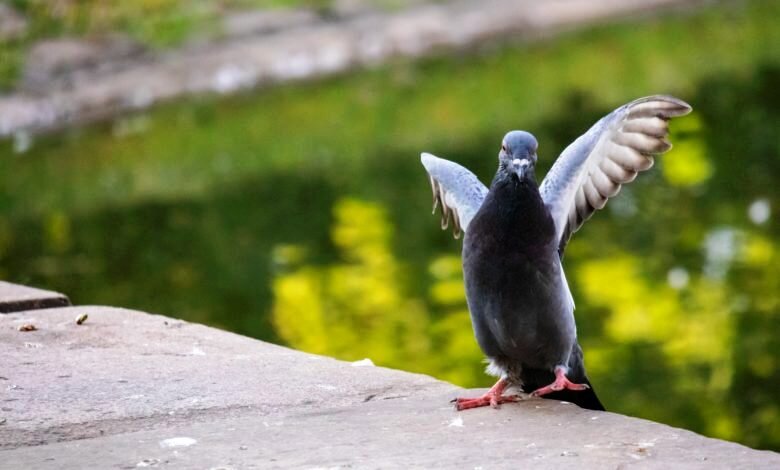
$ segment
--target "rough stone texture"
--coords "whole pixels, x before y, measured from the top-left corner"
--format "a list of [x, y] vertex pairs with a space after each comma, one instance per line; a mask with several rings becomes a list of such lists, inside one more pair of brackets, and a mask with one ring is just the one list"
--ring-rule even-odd
[[[0, 468], [124, 468], [149, 467], [186, 468], [516, 468], [572, 466], [576, 468], [780, 468], [780, 456], [646, 421], [614, 414], [589, 411], [555, 401], [531, 399], [497, 409], [479, 409], [456, 413], [448, 402], [455, 395], [476, 394], [427, 377], [377, 367], [361, 366], [295, 351], [199, 325], [123, 309], [100, 307], [73, 307], [50, 310], [21, 312], [0, 317], [0, 355], [3, 359], [0, 386]], [[35, 322], [40, 330], [23, 334], [15, 328], [23, 322]], [[90, 318], [82, 325], [75, 325], [75, 318], [86, 312]]]
[[[50, 86], [32, 86], [36, 90], [0, 97], [0, 136], [43, 130], [147, 107], [156, 102], [187, 94], [209, 92], [228, 93], [269, 83], [311, 78], [340, 72], [352, 67], [376, 64], [395, 56], [419, 56], [444, 49], [465, 48], [492, 38], [534, 38], [564, 29], [628, 15], [702, 3], [702, 0], [553, 0], [542, 2], [531, 0], [494, 0], [462, 1], [413, 4], [394, 12], [362, 11], [321, 18], [315, 21], [305, 14], [295, 18], [249, 18], [242, 24], [231, 23], [236, 36], [216, 43], [183, 47], [178, 50], [130, 57], [127, 61], [115, 60], [106, 68], [92, 66], [93, 49], [80, 51], [87, 59], [87, 67], [50, 81]], [[289, 25], [275, 32], [272, 22]], [[246, 35], [254, 26], [259, 33]], [[348, 3], [340, 9], [350, 12]]]
[[33, 309], [41, 309], [71, 305], [68, 297], [59, 293], [0, 281], [0, 314]]
[[[144, 429], [153, 426], [213, 420], [218, 417], [283, 414], [293, 407], [301, 411], [313, 411], [324, 406], [343, 406], [360, 403], [373, 394], [373, 399], [454, 389], [454, 387], [426, 376], [375, 367], [354, 367], [334, 359], [303, 353], [200, 325], [124, 309], [100, 307], [70, 307], [53, 310], [21, 312], [0, 317], [0, 354], [4, 365], [0, 371], [0, 413], [7, 421], [0, 429], [0, 448], [47, 443]], [[38, 331], [18, 332], [18, 325], [34, 323]], [[77, 326], [76, 317], [88, 313], [87, 321]]]

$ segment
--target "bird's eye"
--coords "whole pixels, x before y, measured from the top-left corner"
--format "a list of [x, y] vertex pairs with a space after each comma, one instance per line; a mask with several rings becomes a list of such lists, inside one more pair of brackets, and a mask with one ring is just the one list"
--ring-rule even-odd
[[507, 151], [505, 150], [507, 150], [505, 145], [502, 144], [501, 150], [505, 152]]

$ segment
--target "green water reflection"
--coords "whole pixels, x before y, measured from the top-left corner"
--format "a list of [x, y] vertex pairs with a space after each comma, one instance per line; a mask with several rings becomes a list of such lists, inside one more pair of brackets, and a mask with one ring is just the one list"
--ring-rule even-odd
[[[74, 301], [139, 308], [201, 322], [302, 349], [353, 360], [369, 357], [378, 364], [426, 373], [467, 386], [489, 386], [471, 329], [462, 286], [458, 242], [437, 228], [437, 218], [430, 215], [430, 190], [417, 156], [424, 149], [462, 162], [488, 181], [494, 170], [497, 140], [509, 128], [524, 126], [539, 137], [542, 172], [568, 143], [614, 105], [650, 91], [682, 90], [696, 112], [672, 125], [675, 149], [588, 223], [568, 247], [565, 263], [577, 304], [578, 329], [592, 380], [607, 408], [762, 447], [780, 449], [780, 371], [780, 257], [777, 182], [780, 178], [780, 61], [777, 34], [762, 17], [776, 15], [778, 7], [753, 7], [637, 26], [605, 28], [527, 49], [502, 49], [455, 64], [442, 58], [417, 64], [403, 63], [349, 77], [245, 97], [166, 106], [152, 113], [37, 140], [27, 152], [15, 154], [13, 142], [3, 143], [0, 201], [0, 277], [66, 291]], [[635, 86], [620, 81], [618, 70], [601, 74], [617, 92], [568, 92], [569, 75], [555, 82], [543, 66], [523, 84], [503, 72], [523, 69], [530, 59], [570, 64], [574, 71], [611, 63], [620, 45], [631, 44], [624, 58], [656, 50], [658, 40], [672, 36], [660, 65], [684, 67], [692, 52], [677, 44], [690, 26], [702, 31], [729, 17], [729, 41], [741, 54], [726, 48], [720, 70], [701, 66], [682, 75], [643, 76]], [[707, 43], [695, 56], [702, 61], [716, 47]], [[767, 48], [748, 51], [739, 43], [762, 42]], [[523, 100], [529, 105], [515, 113], [509, 103]], [[463, 75], [457, 84], [450, 79], [453, 70]], [[586, 37], [588, 45], [571, 46]]]

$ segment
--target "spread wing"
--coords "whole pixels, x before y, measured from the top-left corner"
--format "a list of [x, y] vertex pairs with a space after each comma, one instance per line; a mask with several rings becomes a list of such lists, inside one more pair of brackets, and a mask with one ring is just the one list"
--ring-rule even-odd
[[688, 114], [692, 109], [687, 103], [670, 96], [657, 95], [638, 99], [619, 108], [603, 118], [564, 150], [548, 173], [540, 186], [540, 192], [554, 219], [561, 256], [570, 237], [595, 211], [604, 207], [608, 199], [616, 195], [624, 184], [633, 181], [639, 172], [649, 169], [653, 164], [653, 156], [668, 151], [672, 145], [665, 139], [668, 135], [668, 122], [671, 118]]
[[429, 176], [433, 193], [433, 208], [434, 214], [437, 206], [441, 207], [442, 216], [441, 223], [442, 229], [446, 229], [451, 221], [455, 238], [460, 236], [461, 231], [465, 232], [470, 222], [480, 207], [489, 189], [477, 179], [474, 174], [463, 166], [447, 160], [439, 158], [427, 153], [421, 153], [421, 161]]

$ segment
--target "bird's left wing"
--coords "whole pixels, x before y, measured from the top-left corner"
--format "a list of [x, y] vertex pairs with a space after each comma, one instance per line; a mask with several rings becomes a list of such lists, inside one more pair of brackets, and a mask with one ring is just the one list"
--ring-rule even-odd
[[604, 207], [608, 199], [616, 195], [623, 184], [633, 181], [639, 172], [649, 169], [653, 164], [653, 155], [664, 153], [672, 147], [666, 139], [668, 132], [668, 122], [671, 118], [688, 114], [692, 108], [686, 103], [672, 96], [656, 95], [638, 99], [619, 108], [603, 118], [564, 150], [540, 185], [540, 193], [554, 220], [561, 255], [570, 237], [595, 211]]
[[446, 229], [451, 221], [455, 238], [460, 236], [461, 231], [465, 232], [470, 222], [480, 207], [488, 192], [488, 188], [478, 180], [474, 174], [463, 166], [447, 160], [439, 158], [427, 153], [421, 153], [421, 161], [429, 176], [433, 193], [434, 213], [438, 204], [441, 208], [442, 216], [441, 223], [442, 229]]

